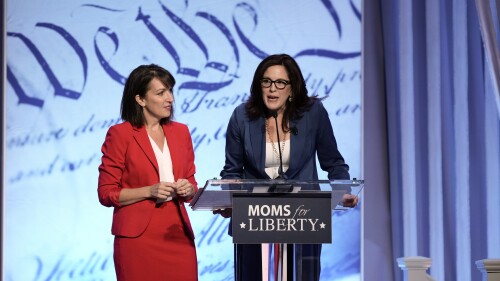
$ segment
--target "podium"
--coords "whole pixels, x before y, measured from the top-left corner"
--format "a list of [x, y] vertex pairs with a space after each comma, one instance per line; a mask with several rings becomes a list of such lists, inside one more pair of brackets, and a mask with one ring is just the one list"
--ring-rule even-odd
[[316, 261], [311, 261], [313, 254], [307, 256], [308, 252], [320, 252], [321, 244], [332, 243], [332, 226], [331, 221], [332, 211], [340, 211], [347, 210], [353, 207], [350, 203], [353, 196], [358, 197], [364, 185], [364, 180], [316, 180], [312, 181], [294, 180], [213, 179], [207, 181], [204, 187], [199, 189], [189, 206], [194, 210], [215, 210], [232, 209], [230, 232], [235, 248], [235, 280], [239, 280], [238, 276], [246, 275], [239, 270], [249, 270], [240, 266], [241, 260], [245, 258], [245, 254], [238, 253], [238, 249], [242, 249], [252, 244], [261, 245], [262, 280], [277, 281], [306, 281], [314, 278], [305, 276], [319, 276], [319, 254]]

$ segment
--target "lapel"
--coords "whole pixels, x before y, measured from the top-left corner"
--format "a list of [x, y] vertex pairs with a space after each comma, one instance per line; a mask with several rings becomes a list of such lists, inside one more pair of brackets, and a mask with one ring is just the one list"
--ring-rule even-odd
[[314, 140], [314, 136], [307, 136], [306, 116], [304, 116], [299, 120], [290, 120], [290, 128], [296, 128], [297, 134], [290, 133], [290, 158], [289, 167], [286, 173], [285, 173], [289, 178], [293, 178], [296, 171], [300, 170], [305, 160], [305, 156], [307, 152], [307, 147], [309, 147], [307, 144], [309, 141]]
[[160, 174], [159, 173], [159, 169], [157, 161], [146, 130], [145, 126], [143, 126], [139, 128], [133, 127], [134, 133], [134, 138], [139, 146], [147, 157], [155, 169], [156, 173]]
[[[262, 117], [248, 123], [248, 127], [246, 130], [249, 134], [245, 134], [247, 139], [246, 138], [245, 143], [250, 143], [249, 152], [253, 154], [253, 157], [250, 157], [250, 160], [254, 161], [253, 166], [257, 167], [258, 171], [265, 171], [265, 149], [264, 151], [265, 143], [265, 119]], [[268, 175], [263, 172], [263, 175]]]
[[175, 127], [171, 123], [163, 125], [163, 129], [167, 142], [170, 155], [171, 156], [172, 166], [175, 181], [181, 177], [176, 173], [180, 172], [179, 167], [182, 167], [179, 162], [182, 158], [181, 154], [187, 151], [181, 151], [180, 147], [182, 147], [181, 140], [176, 132]]

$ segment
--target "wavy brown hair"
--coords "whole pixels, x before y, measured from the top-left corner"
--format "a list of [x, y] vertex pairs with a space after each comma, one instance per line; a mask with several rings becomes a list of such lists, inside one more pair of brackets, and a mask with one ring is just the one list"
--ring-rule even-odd
[[264, 103], [262, 95], [262, 87], [260, 81], [268, 68], [275, 65], [281, 65], [286, 69], [292, 91], [292, 101], [287, 100], [285, 109], [283, 114], [282, 131], [289, 131], [288, 124], [291, 119], [299, 119], [302, 117], [302, 113], [308, 110], [317, 98], [317, 96], [309, 97], [304, 78], [300, 69], [296, 61], [290, 56], [286, 54], [275, 54], [267, 57], [259, 64], [254, 74], [250, 90], [250, 96], [245, 106], [248, 117], [252, 120], [254, 120], [262, 116], [269, 116], [269, 113]]

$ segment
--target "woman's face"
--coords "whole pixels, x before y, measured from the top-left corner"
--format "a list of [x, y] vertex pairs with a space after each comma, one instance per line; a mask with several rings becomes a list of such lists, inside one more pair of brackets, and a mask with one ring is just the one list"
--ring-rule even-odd
[[261, 80], [262, 93], [265, 106], [270, 110], [275, 110], [279, 113], [283, 112], [285, 108], [287, 100], [291, 94], [292, 90], [287, 72], [284, 66], [280, 65], [274, 65], [266, 69]]
[[162, 119], [171, 116], [172, 106], [174, 100], [173, 96], [172, 89], [163, 84], [159, 79], [153, 78], [149, 84], [148, 89], [144, 98], [142, 98], [138, 95], [136, 95], [136, 100], [143, 109], [144, 116], [147, 123], [157, 122]]

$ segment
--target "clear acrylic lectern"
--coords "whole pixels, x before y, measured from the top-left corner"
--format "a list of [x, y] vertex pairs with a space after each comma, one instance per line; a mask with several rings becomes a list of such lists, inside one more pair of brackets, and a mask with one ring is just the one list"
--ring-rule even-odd
[[[357, 199], [364, 185], [364, 180], [318, 180], [312, 181], [290, 180], [260, 180], [230, 179], [222, 180], [214, 179], [207, 181], [204, 187], [199, 189], [189, 206], [194, 210], [212, 210], [232, 209], [231, 226], [230, 230], [235, 245], [256, 244], [262, 244], [262, 280], [285, 281], [307, 281], [308, 275], [313, 276], [319, 272], [304, 272], [314, 270], [306, 266], [308, 261], [304, 254], [307, 250], [307, 245], [316, 244], [331, 243], [332, 231], [331, 222], [332, 210], [346, 210], [353, 207], [352, 203], [353, 195]], [[239, 258], [235, 252], [235, 280], [238, 280]]]

